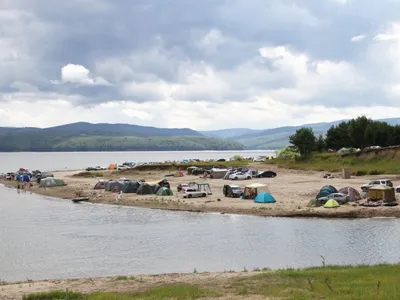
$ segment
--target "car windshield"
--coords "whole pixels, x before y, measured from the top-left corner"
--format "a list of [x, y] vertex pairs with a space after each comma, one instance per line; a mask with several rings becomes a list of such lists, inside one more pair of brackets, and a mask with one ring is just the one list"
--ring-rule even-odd
[[241, 190], [241, 188], [239, 187], [231, 187], [232, 190]]

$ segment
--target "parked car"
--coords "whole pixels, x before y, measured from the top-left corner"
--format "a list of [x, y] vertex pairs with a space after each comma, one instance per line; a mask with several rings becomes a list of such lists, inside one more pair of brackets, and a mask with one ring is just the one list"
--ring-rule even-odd
[[361, 186], [361, 190], [364, 192], [367, 192], [369, 188], [370, 188], [377, 185], [382, 185], [386, 186], [393, 187], [393, 182], [392, 184], [391, 180], [385, 179], [381, 179], [379, 180], [374, 180], [368, 183]]
[[243, 195], [244, 192], [242, 188], [236, 185], [224, 185], [223, 189], [223, 193], [225, 197], [238, 198]]
[[189, 188], [183, 190], [184, 198], [194, 198], [207, 197], [207, 193], [203, 192], [204, 191], [199, 191], [195, 189]]
[[229, 175], [229, 179], [234, 180], [247, 180], [252, 179], [252, 175], [248, 173], [236, 173]]
[[258, 156], [260, 157], [255, 157], [253, 160], [253, 162], [264, 162], [268, 159], [264, 156]]
[[337, 201], [340, 204], [344, 204], [350, 201], [350, 196], [342, 193], [333, 193], [325, 197], [318, 198], [319, 202], [320, 200], [322, 204], [325, 204], [328, 200], [332, 199]]
[[272, 171], [261, 171], [255, 176], [258, 178], [273, 178], [277, 176], [277, 173], [276, 173]]

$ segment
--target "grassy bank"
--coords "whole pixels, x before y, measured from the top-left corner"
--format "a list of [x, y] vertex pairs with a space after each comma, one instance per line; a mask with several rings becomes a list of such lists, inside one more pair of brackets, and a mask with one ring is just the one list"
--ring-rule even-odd
[[76, 299], [83, 300], [104, 300], [109, 299], [118, 300], [141, 299], [147, 300], [160, 299], [197, 299], [201, 298], [210, 299], [252, 299], [252, 297], [261, 297], [272, 299], [330, 299], [334, 300], [375, 299], [400, 299], [400, 287], [398, 283], [400, 279], [400, 265], [378, 265], [376, 266], [341, 267], [330, 266], [297, 270], [289, 270], [259, 272], [255, 275], [204, 281], [197, 284], [180, 283], [172, 284], [166, 284], [137, 291], [127, 292], [123, 294], [102, 292], [84, 295], [76, 292], [55, 291], [46, 293], [25, 295], [24, 300], [31, 300]]
[[334, 172], [340, 172], [344, 168], [350, 169], [353, 174], [358, 176], [367, 175], [392, 174], [400, 174], [400, 159], [396, 157], [384, 156], [358, 156], [354, 154], [341, 155], [334, 153], [325, 153], [321, 154], [315, 154], [311, 157], [307, 159], [277, 159], [266, 162], [269, 164], [275, 164], [282, 168], [321, 171]]

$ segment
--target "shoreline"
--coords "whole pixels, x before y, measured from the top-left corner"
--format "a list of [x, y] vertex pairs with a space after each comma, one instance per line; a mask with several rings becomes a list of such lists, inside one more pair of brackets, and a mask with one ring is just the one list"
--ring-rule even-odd
[[[399, 264], [377, 264], [375, 265], [361, 265], [357, 266], [345, 265], [312, 267], [308, 268], [271, 270], [267, 269], [259, 269], [238, 271], [210, 272], [174, 273], [151, 275], [91, 277], [81, 278], [61, 279], [13, 282], [0, 282], [0, 299], [22, 299], [27, 295], [33, 299], [68, 299], [73, 292], [78, 297], [70, 299], [91, 299], [91, 295], [98, 299], [166, 299], [194, 299], [201, 298], [205, 300], [216, 299], [222, 300], [243, 299], [257, 300], [266, 299], [287, 299], [292, 298], [294, 292], [303, 299], [323, 299], [327, 298], [342, 299], [375, 299], [378, 291], [382, 299], [398, 299]], [[381, 282], [382, 289], [378, 290]]]
[[[203, 198], [184, 199], [176, 190], [176, 186], [181, 183], [198, 180], [199, 177], [186, 175], [182, 177], [169, 177], [168, 180], [174, 193], [172, 197], [150, 195], [122, 194], [121, 200], [116, 202], [115, 198], [116, 194], [102, 190], [94, 190], [93, 187], [99, 179], [117, 179], [121, 177], [138, 178], [144, 178], [149, 182], [160, 180], [163, 175], [161, 171], [140, 171], [134, 170], [130, 173], [115, 171], [103, 171], [98, 173], [100, 177], [94, 178], [77, 177], [80, 171], [53, 171], [55, 177], [63, 179], [67, 185], [61, 187], [41, 188], [36, 184], [26, 192], [49, 197], [70, 200], [75, 197], [77, 191], [81, 192], [82, 196], [89, 197], [89, 203], [109, 204], [160, 210], [185, 212], [248, 215], [263, 217], [296, 218], [354, 219], [365, 218], [400, 218], [400, 207], [380, 207], [368, 208], [347, 204], [335, 209], [327, 209], [322, 207], [314, 208], [307, 207], [307, 203], [318, 190], [314, 187], [321, 187], [326, 184], [353, 186], [369, 180], [367, 177], [348, 180], [338, 178], [332, 179], [322, 179], [321, 172], [303, 171], [297, 171], [275, 168], [278, 176], [274, 179], [269, 178], [255, 179], [248, 181], [233, 181], [218, 179], [212, 179], [208, 180], [214, 195]], [[238, 198], [227, 198], [222, 195], [222, 185], [227, 184], [238, 184], [242, 185], [251, 183], [256, 181], [267, 184], [268, 188], [276, 199], [278, 203], [268, 204], [258, 204], [248, 200], [242, 200]], [[0, 183], [9, 188], [16, 188], [18, 182], [12, 181], [0, 180]]]

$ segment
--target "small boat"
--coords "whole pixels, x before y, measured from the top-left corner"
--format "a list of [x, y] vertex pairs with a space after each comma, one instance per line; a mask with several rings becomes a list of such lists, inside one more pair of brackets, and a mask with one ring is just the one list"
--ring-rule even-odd
[[85, 202], [89, 201], [89, 197], [80, 197], [76, 198], [72, 199], [72, 200], [74, 203]]

